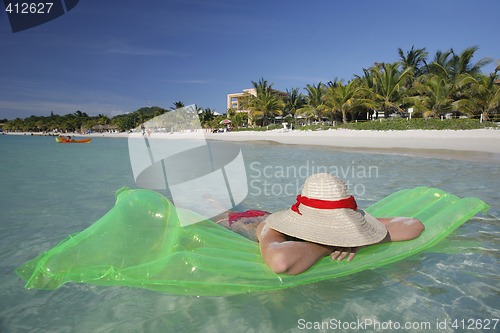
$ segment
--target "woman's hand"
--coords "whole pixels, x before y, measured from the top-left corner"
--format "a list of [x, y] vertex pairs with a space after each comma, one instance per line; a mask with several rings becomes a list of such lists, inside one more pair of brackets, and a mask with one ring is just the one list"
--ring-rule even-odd
[[346, 258], [347, 258], [347, 261], [351, 261], [354, 257], [356, 255], [357, 247], [350, 247], [346, 248], [342, 247], [335, 247], [330, 255], [333, 261], [334, 260], [340, 261]]

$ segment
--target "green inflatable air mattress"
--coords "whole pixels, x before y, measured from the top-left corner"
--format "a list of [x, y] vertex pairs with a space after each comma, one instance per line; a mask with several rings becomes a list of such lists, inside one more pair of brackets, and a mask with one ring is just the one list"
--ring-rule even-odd
[[[176, 210], [172, 203], [158, 193], [148, 190], [123, 188], [117, 192], [115, 206], [104, 216], [88, 228], [76, 234], [71, 235], [53, 248], [26, 263], [17, 269], [17, 273], [27, 281], [25, 288], [55, 289], [68, 282], [88, 283], [103, 286], [125, 286], [143, 288], [173, 294], [209, 296], [220, 296], [282, 289], [343, 276], [393, 263], [432, 247], [477, 213], [487, 211], [489, 206], [477, 198], [461, 198], [438, 189], [425, 187], [419, 187], [412, 189], [399, 191], [370, 206], [365, 210], [376, 217], [406, 216], [419, 218], [427, 227], [420, 237], [410, 241], [380, 244], [362, 248], [351, 262], [344, 261], [338, 262], [325, 257], [307, 271], [298, 275], [274, 274], [263, 261], [258, 244], [208, 220], [182, 227], [178, 221]], [[183, 219], [190, 212], [183, 211]]]

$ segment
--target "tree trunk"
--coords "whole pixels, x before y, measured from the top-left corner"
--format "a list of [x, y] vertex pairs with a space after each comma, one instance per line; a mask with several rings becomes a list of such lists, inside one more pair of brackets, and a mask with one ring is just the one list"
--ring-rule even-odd
[[489, 121], [489, 113], [487, 110], [482, 113], [483, 119], [482, 117], [483, 121]]
[[347, 124], [348, 123], [347, 118], [347, 111], [343, 110], [342, 111], [342, 118], [343, 124]]

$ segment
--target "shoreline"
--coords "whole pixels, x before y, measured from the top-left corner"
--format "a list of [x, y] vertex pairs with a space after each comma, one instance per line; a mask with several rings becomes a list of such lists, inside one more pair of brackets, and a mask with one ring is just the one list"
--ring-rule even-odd
[[[446, 159], [465, 160], [500, 163], [500, 130], [492, 129], [458, 130], [417, 130], [395, 131], [352, 130], [342, 129], [331, 129], [322, 131], [304, 131], [292, 130], [283, 132], [282, 130], [229, 132], [221, 133], [202, 132], [168, 133], [152, 133], [150, 138], [162, 138], [174, 140], [179, 139], [199, 139], [202, 133], [207, 140], [237, 142], [266, 142], [291, 145], [319, 146], [339, 151], [417, 156]], [[93, 133], [84, 135], [72, 134], [65, 134], [77, 138], [81, 137], [96, 138], [127, 138], [129, 133]], [[31, 133], [5, 133], [9, 135], [31, 135]], [[49, 135], [41, 133], [33, 133], [34, 136]]]

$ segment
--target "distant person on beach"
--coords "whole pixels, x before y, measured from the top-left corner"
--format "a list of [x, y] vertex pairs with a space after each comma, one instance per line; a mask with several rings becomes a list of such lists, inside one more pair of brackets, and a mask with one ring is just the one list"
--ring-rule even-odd
[[267, 212], [258, 210], [251, 210], [244, 212], [229, 212], [214, 219], [215, 222], [260, 243], [260, 247], [263, 258], [267, 265], [276, 273], [297, 274], [305, 271], [325, 256], [330, 256], [334, 260], [352, 260], [360, 247], [385, 242], [403, 241], [416, 238], [423, 232], [424, 226], [418, 219], [405, 217], [376, 218], [363, 211], [358, 209], [355, 199], [349, 194], [346, 184], [338, 178], [325, 173], [313, 175], [307, 178], [301, 195], [297, 195], [297, 201], [290, 209], [271, 214]]

